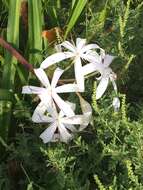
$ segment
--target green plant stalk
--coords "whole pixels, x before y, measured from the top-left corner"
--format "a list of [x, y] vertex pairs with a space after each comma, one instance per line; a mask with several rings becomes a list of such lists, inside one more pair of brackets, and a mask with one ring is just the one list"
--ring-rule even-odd
[[[2, 83], [2, 87], [0, 97], [1, 95], [0, 104], [0, 135], [6, 142], [8, 139], [8, 133], [10, 128], [12, 127], [11, 122], [12, 106], [13, 104], [12, 97], [11, 95], [14, 89], [15, 75], [17, 62], [15, 58], [8, 52], [6, 52], [5, 55], [5, 63], [3, 67]], [[9, 3], [9, 13], [8, 20], [7, 37], [7, 41], [17, 48], [18, 48], [19, 44], [19, 20], [20, 12], [21, 0], [10, 0]], [[2, 96], [5, 94], [3, 93], [7, 94], [7, 98], [9, 97], [9, 100], [5, 98], [2, 99]]]
[[29, 60], [30, 63], [35, 66], [37, 62], [38, 64], [39, 62], [38, 67], [42, 59], [42, 54], [41, 56], [42, 48], [42, 9], [41, 0], [28, 0], [28, 31], [29, 33], [28, 38], [29, 52], [30, 53]]

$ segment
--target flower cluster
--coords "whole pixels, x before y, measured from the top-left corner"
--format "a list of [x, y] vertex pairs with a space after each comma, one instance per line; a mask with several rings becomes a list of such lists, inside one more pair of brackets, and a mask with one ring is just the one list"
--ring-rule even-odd
[[[86, 39], [76, 38], [76, 46], [68, 41], [66, 41], [56, 46], [58, 52], [48, 57], [41, 63], [40, 68], [34, 70], [35, 73], [42, 85], [42, 87], [28, 86], [24, 86], [21, 93], [28, 94], [37, 94], [40, 99], [40, 102], [36, 108], [34, 112], [32, 117], [32, 121], [38, 123], [49, 123], [49, 126], [40, 136], [44, 143], [52, 141], [60, 140], [67, 143], [71, 139], [73, 138], [73, 134], [78, 131], [83, 130], [89, 123], [91, 119], [92, 114], [92, 110], [90, 104], [82, 98], [79, 92], [85, 92], [85, 87], [84, 83], [85, 79], [85, 76], [96, 71], [100, 73], [100, 77], [98, 77], [99, 83], [96, 90], [96, 99], [98, 99], [103, 95], [107, 88], [109, 81], [111, 81], [113, 85], [114, 90], [117, 96], [117, 87], [115, 82], [116, 78], [116, 74], [111, 70], [110, 65], [114, 57], [104, 53], [106, 52], [96, 44], [86, 44]], [[51, 82], [49, 80], [44, 70], [52, 65], [67, 59], [72, 59], [72, 63], [74, 64], [75, 83], [59, 85], [58, 81], [62, 74], [63, 74], [64, 70], [57, 68], [54, 72]], [[79, 98], [82, 112], [82, 114], [75, 114], [75, 109], [76, 105], [68, 101], [64, 101], [60, 96], [61, 93], [72, 93], [77, 92]], [[116, 96], [113, 101], [113, 106], [117, 111], [120, 105], [119, 100]], [[73, 125], [79, 125], [76, 127]]]

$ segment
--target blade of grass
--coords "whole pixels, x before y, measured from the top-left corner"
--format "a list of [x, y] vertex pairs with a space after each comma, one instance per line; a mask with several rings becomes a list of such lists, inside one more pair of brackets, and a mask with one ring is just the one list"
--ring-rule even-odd
[[64, 39], [66, 39], [68, 34], [72, 29], [76, 23], [76, 22], [81, 14], [85, 6], [88, 1], [89, 0], [78, 0], [78, 1], [74, 9], [70, 18], [65, 32]]
[[30, 52], [29, 62], [33, 64], [34, 65], [36, 65], [36, 63], [40, 63], [42, 60], [41, 52], [42, 50], [42, 13], [41, 0], [28, 0], [28, 28], [29, 32], [28, 41], [29, 42], [28, 44], [30, 48], [29, 50]]
[[[19, 44], [19, 22], [20, 10], [21, 0], [10, 0], [9, 3], [9, 12], [8, 21], [7, 36], [7, 40], [8, 42], [14, 44], [12, 45], [18, 48]], [[5, 89], [11, 92], [14, 90], [15, 74], [16, 70], [16, 66], [17, 62], [15, 58], [8, 52], [6, 52], [5, 57], [5, 62], [3, 67], [2, 84], [3, 93]], [[3, 100], [0, 101], [0, 135], [6, 142], [8, 138], [8, 134], [10, 127], [12, 127], [11, 123], [12, 105], [12, 101], [3, 99]], [[8, 97], [8, 92], [7, 95]]]

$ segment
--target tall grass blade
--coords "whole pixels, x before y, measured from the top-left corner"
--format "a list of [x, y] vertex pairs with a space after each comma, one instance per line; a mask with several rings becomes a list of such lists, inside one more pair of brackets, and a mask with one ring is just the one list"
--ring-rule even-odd
[[29, 47], [30, 53], [29, 62], [33, 64], [34, 65], [36, 65], [36, 63], [40, 63], [42, 59], [41, 53], [42, 49], [42, 9], [41, 0], [28, 0], [28, 33], [29, 31], [28, 42], [29, 42], [28, 44], [30, 48]]
[[[7, 41], [17, 48], [18, 48], [19, 44], [19, 20], [20, 12], [21, 0], [10, 0], [9, 3], [9, 13], [8, 20], [7, 37]], [[5, 57], [5, 62], [3, 68], [2, 82], [1, 93], [0, 91], [1, 96], [2, 97], [7, 90], [7, 96], [10, 96], [11, 92], [14, 90], [15, 74], [16, 70], [16, 66], [17, 62], [15, 58], [13, 58], [11, 54], [8, 52], [6, 52]], [[3, 139], [7, 141], [8, 135], [9, 128], [12, 127], [11, 122], [12, 102], [12, 100], [11, 99], [7, 100], [4, 98], [3, 97], [3, 101], [1, 97], [0, 103], [0, 135]]]
[[76, 23], [76, 22], [81, 14], [85, 6], [88, 1], [89, 0], [78, 0], [78, 1], [74, 9], [73, 10], [72, 14], [69, 20], [66, 31], [65, 32], [64, 39], [68, 38], [67, 37], [67, 36], [72, 29]]

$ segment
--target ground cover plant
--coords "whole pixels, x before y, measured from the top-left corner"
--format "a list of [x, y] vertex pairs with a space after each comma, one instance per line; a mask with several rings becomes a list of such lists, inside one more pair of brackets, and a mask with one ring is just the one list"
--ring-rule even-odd
[[143, 55], [143, 0], [73, 0], [69, 1], [63, 0], [0, 0], [0, 115], [0, 190], [96, 190], [143, 190], [143, 184], [143, 113], [142, 108], [143, 104]]

